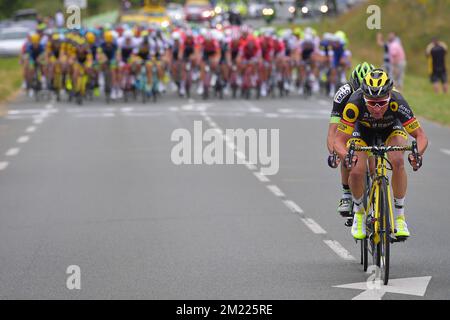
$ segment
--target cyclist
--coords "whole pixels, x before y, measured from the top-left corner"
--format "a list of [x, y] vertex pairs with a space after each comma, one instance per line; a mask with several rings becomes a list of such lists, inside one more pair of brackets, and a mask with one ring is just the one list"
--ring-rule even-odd
[[91, 76], [93, 80], [93, 92], [95, 96], [99, 96], [100, 94], [99, 90], [98, 77], [99, 69], [98, 54], [97, 56], [98, 49], [97, 38], [94, 32], [91, 31], [86, 33], [86, 40], [88, 44], [89, 48], [89, 52], [91, 53], [93, 61], [93, 64], [91, 70]]
[[[312, 77], [312, 89], [315, 93], [319, 91], [318, 72], [316, 54], [317, 51], [313, 35], [306, 32], [304, 38], [300, 41], [299, 46], [299, 60], [298, 64], [299, 68], [299, 94], [303, 96], [304, 90], [304, 86], [308, 76]], [[310, 66], [310, 75], [307, 74], [307, 66]]]
[[[327, 138], [327, 147], [331, 157], [334, 152], [334, 145], [337, 129], [341, 119], [343, 111], [352, 94], [357, 90], [358, 90], [365, 76], [375, 68], [368, 63], [364, 62], [356, 67], [351, 74], [349, 82], [340, 87], [336, 93], [333, 102], [333, 107], [330, 120]], [[343, 216], [347, 216], [351, 211], [352, 198], [350, 189], [348, 182], [349, 172], [342, 163], [341, 168], [342, 194], [337, 211]]]
[[336, 86], [338, 82], [338, 78], [340, 75], [340, 82], [345, 84], [345, 75], [347, 71], [350, 67], [350, 53], [345, 47], [345, 40], [339, 37], [341, 36], [334, 34], [331, 39], [331, 46], [332, 50], [331, 61], [330, 86], [330, 96], [334, 98]]
[[262, 62], [260, 70], [261, 88], [261, 96], [265, 97], [267, 94], [267, 83], [271, 76], [272, 65], [274, 58], [274, 42], [272, 38], [272, 34], [271, 30], [266, 30], [260, 40], [261, 52], [262, 58]]
[[260, 64], [261, 54], [262, 54], [260, 45], [256, 38], [251, 36], [247, 35], [245, 39], [242, 43], [239, 50], [239, 54], [237, 59], [240, 70], [241, 75], [243, 79], [243, 77], [247, 68], [250, 68], [250, 74], [252, 75], [250, 79], [252, 88], [256, 85], [258, 76], [257, 72], [257, 68]]
[[101, 64], [101, 68], [104, 73], [110, 68], [112, 83], [111, 98], [116, 99], [120, 97], [120, 94], [118, 86], [118, 70], [117, 66], [118, 48], [117, 42], [112, 31], [106, 31], [103, 36], [103, 41], [100, 45], [98, 49], [99, 60]]
[[[29, 41], [26, 45], [25, 49], [24, 70], [25, 68], [26, 84], [27, 90], [29, 90], [29, 95], [32, 96], [33, 92], [31, 85], [34, 73], [37, 67], [43, 76], [44, 75], [42, 61], [42, 59], [45, 53], [45, 46], [41, 43], [41, 39], [38, 33], [34, 33], [30, 35]], [[43, 78], [42, 81], [45, 83]]]
[[150, 61], [151, 59], [151, 50], [152, 50], [150, 41], [148, 31], [144, 30], [141, 34], [142, 39], [137, 49], [136, 55], [137, 57], [136, 61], [133, 65], [133, 72], [138, 75], [141, 69], [141, 68], [145, 68], [146, 72], [147, 80], [145, 91], [149, 94], [151, 92], [152, 76], [152, 70]]
[[131, 67], [133, 60], [134, 55], [137, 51], [138, 45], [138, 41], [131, 30], [126, 30], [123, 34], [123, 36], [118, 39], [119, 55], [119, 78], [118, 80], [120, 84], [119, 98], [121, 98], [124, 90], [131, 87], [133, 83], [132, 79], [134, 75], [132, 72]]
[[218, 41], [213, 37], [212, 32], [208, 30], [204, 33], [203, 40], [200, 45], [200, 53], [202, 58], [201, 65], [201, 70], [200, 83], [197, 94], [202, 95], [204, 90], [203, 82], [205, 77], [205, 72], [206, 66], [209, 65], [211, 70], [215, 70], [217, 63], [217, 59], [220, 54], [220, 47]]
[[[191, 29], [187, 29], [185, 34], [182, 38], [180, 50], [180, 55], [185, 65], [190, 65], [191, 68], [196, 67], [198, 64], [197, 58], [198, 52], [198, 39], [194, 35]], [[180, 92], [180, 94], [185, 95], [186, 91], [185, 84], [186, 84], [187, 76], [186, 68], [182, 68], [182, 82]]]
[[220, 73], [224, 83], [225, 83], [224, 93], [228, 95], [229, 89], [228, 83], [231, 64], [231, 57], [229, 47], [229, 43], [225, 37], [224, 33], [218, 31], [215, 36], [219, 46], [219, 50], [218, 65], [220, 69]]
[[75, 87], [76, 94], [81, 94], [81, 88], [77, 87], [78, 81], [83, 71], [88, 75], [92, 75], [92, 71], [93, 59], [92, 54], [89, 49], [89, 45], [83, 37], [80, 37], [77, 41], [75, 55], [75, 60], [72, 71], [72, 82]]
[[[372, 144], [375, 135], [380, 135], [387, 145], [406, 145], [408, 137], [407, 133], [416, 139], [420, 156], [417, 162], [411, 154], [407, 157], [414, 169], [420, 169], [423, 155], [428, 145], [428, 140], [424, 131], [409, 105], [402, 95], [393, 88], [393, 82], [383, 69], [375, 69], [366, 75], [359, 89], [351, 96], [342, 114], [333, 148], [343, 161], [346, 157], [347, 151], [346, 143], [351, 141], [364, 146]], [[362, 152], [358, 152], [352, 162], [349, 178], [349, 183], [352, 193], [354, 216], [351, 233], [355, 239], [364, 239], [366, 235], [364, 219], [364, 208], [362, 202], [365, 182], [366, 166], [368, 155]], [[406, 223], [404, 205], [407, 186], [407, 177], [404, 165], [403, 152], [391, 152], [388, 156], [392, 166], [392, 185], [395, 207], [394, 213], [395, 223], [395, 236], [409, 237], [410, 233]]]
[[165, 92], [165, 87], [163, 82], [165, 65], [168, 60], [167, 50], [169, 46], [168, 42], [166, 40], [163, 36], [161, 29], [157, 29], [150, 34], [151, 52], [152, 59], [151, 60], [151, 64], [156, 64], [157, 70], [156, 76], [158, 77], [158, 92]]
[[171, 35], [172, 41], [169, 47], [170, 58], [171, 74], [172, 81], [172, 85], [174, 92], [179, 84], [179, 93], [181, 96], [185, 96], [185, 90], [181, 75], [182, 57], [181, 53], [182, 41], [182, 35], [180, 31], [174, 31]]
[[51, 89], [53, 89], [53, 79], [55, 75], [55, 70], [58, 66], [62, 70], [62, 66], [61, 62], [63, 54], [63, 50], [62, 41], [61, 37], [59, 33], [54, 33], [51, 38], [47, 43], [46, 49], [47, 71], [47, 78]]

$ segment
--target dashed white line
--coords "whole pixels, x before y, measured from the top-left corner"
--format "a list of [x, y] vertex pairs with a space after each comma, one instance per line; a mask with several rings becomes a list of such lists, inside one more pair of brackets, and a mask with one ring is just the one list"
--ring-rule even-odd
[[122, 112], [130, 112], [134, 110], [134, 108], [132, 107], [123, 107], [119, 110]]
[[324, 240], [324, 243], [328, 245], [338, 256], [345, 260], [349, 260], [350, 261], [356, 260], [338, 241], [332, 240]]
[[440, 149], [441, 152], [445, 154], [450, 156], [450, 150], [446, 149]]
[[0, 162], [0, 171], [4, 170], [8, 167], [9, 163], [7, 162]]
[[18, 148], [12, 148], [8, 150], [5, 154], [7, 156], [13, 156], [17, 155], [20, 151], [20, 149]]
[[295, 213], [303, 213], [303, 211], [294, 201], [290, 200], [283, 200], [284, 204], [292, 211]]
[[26, 131], [28, 133], [32, 133], [36, 131], [36, 127], [35, 126], [31, 126], [27, 128]]
[[268, 182], [270, 181], [266, 176], [259, 172], [254, 172], [254, 174], [258, 179], [261, 182]]
[[302, 218], [302, 222], [314, 233], [317, 234], [326, 234], [327, 232], [318, 224], [312, 219], [310, 218]]
[[18, 138], [17, 141], [19, 143], [25, 143], [29, 141], [30, 137], [28, 136], [22, 136]]
[[33, 123], [36, 124], [41, 124], [43, 122], [43, 118], [37, 118], [35, 119], [34, 119]]
[[265, 114], [265, 117], [270, 118], [278, 118], [279, 116], [278, 114], [274, 113], [269, 113]]
[[282, 113], [291, 113], [295, 111], [293, 109], [285, 108], [281, 108], [277, 110], [279, 111], [277, 112]]
[[285, 197], [285, 194], [275, 185], [268, 185], [267, 188], [274, 194], [276, 195], [274, 196], [281, 197]]
[[[345, 260], [352, 261], [356, 260], [338, 241], [332, 240], [323, 240], [325, 244], [329, 247], [341, 258]], [[246, 156], [241, 152], [236, 150], [235, 144], [228, 140], [230, 140], [224, 133], [210, 117], [203, 113], [201, 114], [209, 124], [213, 127], [215, 131], [222, 135], [223, 140], [227, 141], [227, 145], [230, 149], [235, 150], [237, 156], [241, 158]], [[326, 230], [321, 227], [317, 222], [310, 218], [302, 217], [301, 220], [314, 234], [327, 234]], [[303, 213], [303, 210], [293, 200], [283, 200], [283, 202], [293, 213]], [[266, 187], [276, 196], [280, 198], [285, 198], [286, 196], [277, 185], [267, 185]], [[271, 182], [268, 178], [260, 172], [252, 172], [260, 182]], [[244, 160], [244, 163], [250, 171], [256, 171], [257, 167]], [[265, 117], [278, 117], [278, 115], [268, 113]], [[445, 153], [445, 149], [440, 149]], [[449, 155], [450, 155], [450, 150], [447, 150]]]

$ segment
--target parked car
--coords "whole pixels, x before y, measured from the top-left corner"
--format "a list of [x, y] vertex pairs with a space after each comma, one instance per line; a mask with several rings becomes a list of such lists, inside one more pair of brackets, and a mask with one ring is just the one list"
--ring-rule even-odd
[[15, 26], [23, 26], [24, 28], [28, 28], [29, 30], [33, 30], [36, 28], [37, 24], [38, 12], [34, 9], [23, 9], [15, 12], [13, 17], [14, 25]]
[[29, 31], [29, 29], [21, 27], [11, 27], [9, 28], [5, 28], [0, 31], [0, 56], [17, 56], [21, 53], [23, 46], [26, 41]]
[[202, 1], [196, 0], [194, 1], [187, 1], [185, 5], [185, 16], [187, 21], [192, 22], [200, 22], [209, 21], [214, 17], [215, 13], [211, 4], [207, 1]]

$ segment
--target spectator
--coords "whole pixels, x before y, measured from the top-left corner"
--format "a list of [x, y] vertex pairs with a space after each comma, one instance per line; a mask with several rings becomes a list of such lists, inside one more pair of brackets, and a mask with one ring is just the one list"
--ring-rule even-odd
[[60, 29], [64, 28], [65, 18], [63, 12], [60, 10], [58, 10], [55, 15], [55, 23], [57, 28]]
[[388, 43], [389, 57], [392, 70], [392, 76], [394, 84], [399, 91], [403, 90], [403, 85], [404, 77], [406, 66], [406, 55], [400, 40], [395, 34], [396, 33], [391, 32], [388, 37]]
[[390, 60], [388, 43], [384, 41], [383, 36], [381, 33], [378, 33], [377, 36], [377, 42], [379, 46], [383, 47], [384, 52], [383, 59], [383, 68], [390, 76], [391, 72], [391, 67]]
[[446, 44], [442, 42], [437, 38], [434, 38], [432, 42], [427, 46], [426, 50], [426, 54], [430, 62], [430, 79], [434, 87], [434, 91], [438, 94], [440, 92], [439, 81], [442, 85], [442, 91], [446, 94], [448, 91], [448, 81], [446, 67], [446, 55], [448, 50]]

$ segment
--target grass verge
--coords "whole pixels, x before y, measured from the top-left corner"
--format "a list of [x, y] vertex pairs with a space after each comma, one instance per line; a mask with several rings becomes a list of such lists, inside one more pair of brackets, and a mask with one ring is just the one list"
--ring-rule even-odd
[[19, 63], [19, 59], [20, 58], [16, 57], [6, 58], [0, 58], [0, 105], [4, 102], [16, 92], [20, 88], [22, 80], [22, 69]]

